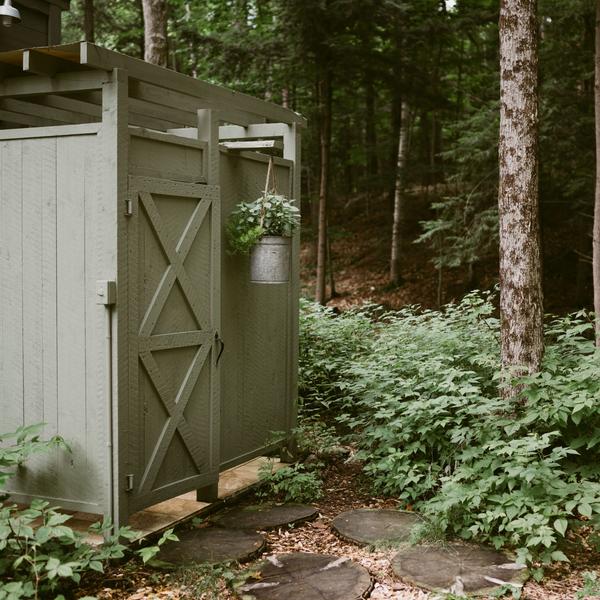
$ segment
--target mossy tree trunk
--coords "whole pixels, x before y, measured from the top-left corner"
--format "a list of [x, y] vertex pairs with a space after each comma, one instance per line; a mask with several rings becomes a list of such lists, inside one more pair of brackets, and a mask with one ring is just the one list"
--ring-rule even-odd
[[142, 0], [144, 24], [144, 60], [160, 66], [167, 67], [168, 61], [167, 26], [167, 5], [166, 0]]
[[401, 107], [401, 124], [399, 134], [396, 177], [394, 195], [394, 205], [391, 249], [390, 270], [390, 283], [397, 285], [401, 282], [401, 245], [402, 229], [404, 218], [404, 192], [406, 177], [406, 166], [408, 154], [408, 149], [410, 126], [410, 112], [408, 102], [402, 102]]
[[[500, 303], [502, 342], [502, 364], [505, 369], [531, 373], [539, 370], [543, 354], [543, 300], [538, 188], [538, 68], [536, 0], [502, 0], [500, 11], [500, 78], [501, 91], [499, 154], [499, 173]], [[504, 391], [509, 398], [518, 392], [513, 386]]]

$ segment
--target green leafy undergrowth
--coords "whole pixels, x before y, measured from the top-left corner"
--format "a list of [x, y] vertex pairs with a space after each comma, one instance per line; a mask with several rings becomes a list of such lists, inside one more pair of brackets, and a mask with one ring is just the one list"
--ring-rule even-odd
[[[0, 600], [18, 600], [22, 598], [61, 598], [78, 584], [85, 573], [96, 571], [102, 573], [107, 562], [124, 557], [127, 549], [121, 540], [133, 541], [140, 534], [128, 527], [121, 528], [114, 534], [110, 521], [94, 523], [88, 530], [89, 534], [104, 535], [105, 543], [96, 547], [85, 542], [85, 535], [67, 526], [72, 515], [64, 514], [44, 500], [36, 499], [26, 509], [7, 502], [0, 506]], [[16, 432], [1, 436], [1, 441], [14, 440], [13, 444], [0, 448], [0, 485], [4, 485], [17, 468], [28, 458], [34, 454], [47, 451], [57, 446], [67, 449], [65, 442], [57, 436], [46, 442], [39, 439], [43, 423], [19, 428]], [[155, 545], [141, 547], [133, 552], [145, 563], [151, 561], [159, 551], [161, 545], [168, 540], [178, 540], [171, 530], [167, 530]]]
[[347, 395], [345, 391], [350, 376], [348, 370], [355, 360], [368, 354], [374, 339], [375, 324], [372, 318], [375, 307], [369, 305], [336, 315], [332, 309], [303, 300], [300, 306], [299, 402], [301, 414], [310, 415], [318, 414], [321, 418], [328, 414], [338, 414], [342, 410], [351, 411], [353, 405], [346, 403]]
[[[512, 404], [500, 397], [499, 325], [490, 295], [470, 294], [459, 303], [434, 312], [410, 308], [384, 315], [369, 333], [368, 353], [354, 353], [351, 363], [337, 364], [335, 389], [341, 406], [349, 408], [338, 419], [353, 432], [365, 470], [378, 490], [401, 499], [430, 518], [431, 530], [516, 549], [520, 561], [545, 563], [567, 559], [560, 545], [571, 529], [585, 523], [595, 524], [600, 511], [600, 454], [600, 353], [593, 347], [590, 316], [581, 313], [550, 322], [546, 329], [546, 353], [541, 373], [519, 379], [523, 396]], [[320, 312], [328, 320], [340, 319]]]
[[258, 575], [249, 569], [241, 569], [237, 563], [226, 562], [222, 563], [200, 563], [179, 569], [170, 576], [170, 583], [181, 587], [182, 597], [195, 599], [200, 598], [207, 600], [220, 600], [226, 590], [236, 591], [251, 575]]
[[323, 464], [319, 462], [307, 464], [300, 463], [275, 469], [273, 464], [269, 462], [262, 466], [259, 471], [259, 477], [263, 485], [258, 493], [259, 497], [275, 499], [282, 502], [297, 502], [302, 503], [315, 501], [323, 496], [323, 483], [321, 475]]
[[583, 600], [591, 598], [600, 598], [600, 581], [596, 572], [591, 571], [583, 573], [584, 583], [583, 588], [575, 593], [575, 600]]
[[47, 452], [54, 447], [69, 451], [67, 444], [60, 436], [54, 436], [48, 440], [40, 440], [40, 434], [44, 426], [42, 423], [20, 427], [15, 431], [0, 435], [0, 502], [7, 497], [1, 490], [9, 479], [13, 476], [18, 468], [29, 458], [34, 455]]

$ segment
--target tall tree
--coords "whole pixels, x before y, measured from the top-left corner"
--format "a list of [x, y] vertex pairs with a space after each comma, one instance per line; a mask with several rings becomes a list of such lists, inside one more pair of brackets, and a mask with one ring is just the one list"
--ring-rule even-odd
[[84, 0], [84, 34], [86, 42], [95, 43], [95, 25], [94, 4], [94, 0]]
[[315, 301], [324, 305], [326, 301], [326, 282], [328, 235], [327, 221], [330, 173], [330, 162], [332, 107], [331, 71], [328, 64], [320, 76], [319, 85], [320, 109], [320, 172], [318, 226], [317, 261]]
[[593, 274], [594, 308], [596, 319], [595, 334], [596, 332], [596, 345], [600, 348], [600, 0], [596, 0], [596, 7], [595, 40], [595, 83], [594, 87], [595, 115], [596, 157], [596, 171], [593, 234], [592, 240], [593, 248]]
[[142, 0], [144, 24], [144, 39], [145, 43], [144, 60], [151, 63], [161, 66], [166, 67], [168, 62], [167, 25], [167, 0]]
[[390, 282], [397, 285], [401, 282], [400, 266], [401, 250], [401, 228], [403, 223], [404, 211], [404, 192], [406, 177], [406, 165], [408, 154], [408, 148], [410, 128], [410, 114], [409, 107], [407, 102], [402, 102], [401, 107], [401, 122], [398, 145], [397, 158], [397, 166], [395, 186], [391, 251], [390, 270]]
[[[543, 307], [538, 188], [538, 95], [537, 0], [501, 0], [499, 25], [500, 41], [500, 124], [499, 147], [499, 226], [500, 252], [500, 304], [502, 343], [502, 363], [505, 368], [533, 372], [539, 369], [543, 353]], [[517, 389], [509, 386], [506, 390], [507, 396], [515, 396]]]

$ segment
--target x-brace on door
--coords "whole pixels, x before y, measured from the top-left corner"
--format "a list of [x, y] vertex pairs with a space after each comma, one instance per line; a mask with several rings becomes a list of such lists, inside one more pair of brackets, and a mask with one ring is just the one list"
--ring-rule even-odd
[[130, 218], [128, 227], [129, 363], [128, 466], [125, 481], [128, 494], [128, 509], [130, 513], [185, 492], [213, 485], [218, 481], [219, 463], [219, 396], [217, 370], [219, 295], [219, 224], [218, 187], [209, 185], [185, 183], [161, 179], [130, 176], [129, 181]]

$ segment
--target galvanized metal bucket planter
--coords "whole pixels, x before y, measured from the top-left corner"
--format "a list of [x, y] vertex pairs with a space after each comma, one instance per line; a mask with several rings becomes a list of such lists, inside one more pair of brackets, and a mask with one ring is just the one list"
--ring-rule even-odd
[[271, 284], [280, 284], [289, 282], [290, 275], [291, 237], [275, 236], [265, 236], [251, 249], [250, 262], [250, 279], [252, 283]]

